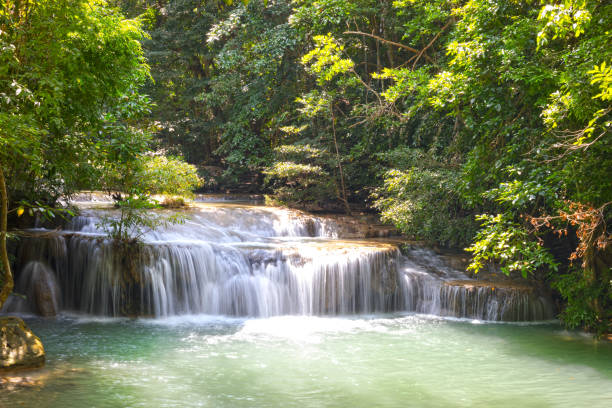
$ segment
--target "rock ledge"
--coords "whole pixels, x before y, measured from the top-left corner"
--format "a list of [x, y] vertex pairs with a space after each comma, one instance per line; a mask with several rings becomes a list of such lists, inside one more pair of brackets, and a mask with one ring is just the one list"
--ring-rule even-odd
[[0, 373], [13, 370], [23, 369], [38, 368], [43, 366], [45, 362], [45, 352], [41, 341], [25, 324], [22, 319], [15, 317], [0, 317]]

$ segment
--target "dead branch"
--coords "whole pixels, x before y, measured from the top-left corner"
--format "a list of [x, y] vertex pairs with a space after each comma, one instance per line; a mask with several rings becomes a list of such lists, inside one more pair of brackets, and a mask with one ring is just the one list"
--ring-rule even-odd
[[[546, 227], [559, 236], [568, 235], [568, 228], [570, 224], [576, 228], [576, 234], [579, 240], [579, 245], [571, 255], [569, 259], [573, 261], [584, 257], [588, 250], [597, 249], [602, 250], [612, 243], [612, 236], [607, 230], [604, 211], [612, 202], [608, 202], [597, 208], [579, 203], [569, 202], [569, 212], [561, 210], [557, 216], [546, 215], [538, 217], [524, 216], [533, 227], [537, 231]], [[569, 225], [564, 227], [557, 227], [552, 223], [555, 221], [564, 221]]]

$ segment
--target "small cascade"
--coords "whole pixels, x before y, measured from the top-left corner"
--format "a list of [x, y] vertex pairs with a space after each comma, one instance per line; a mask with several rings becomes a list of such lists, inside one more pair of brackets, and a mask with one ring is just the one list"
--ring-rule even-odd
[[401, 287], [406, 310], [434, 315], [495, 321], [526, 321], [549, 320], [555, 317], [553, 304], [549, 296], [541, 293], [533, 286], [517, 283], [480, 281], [468, 278], [465, 274], [451, 267], [439, 256], [432, 251], [424, 248], [413, 248], [406, 253]]
[[[266, 238], [275, 237], [313, 237], [334, 239], [338, 237], [339, 227], [334, 220], [326, 218], [313, 216], [299, 211], [258, 206], [242, 206], [223, 204], [201, 204], [185, 211], [186, 219], [183, 224], [172, 225], [160, 231], [151, 231], [144, 236], [145, 242], [194, 241], [216, 242], [259, 241]], [[82, 211], [82, 215], [75, 217], [65, 226], [64, 230], [94, 235], [103, 235], [105, 231], [99, 226], [102, 216], [112, 216], [115, 211], [106, 211], [87, 209]]]
[[60, 287], [52, 270], [45, 263], [37, 261], [31, 261], [24, 266], [20, 274], [14, 292], [18, 295], [12, 295], [4, 306], [4, 309], [24, 313], [36, 313], [43, 316], [49, 317], [57, 315], [60, 311], [61, 301], [61, 292]]
[[494, 321], [527, 321], [548, 320], [554, 318], [554, 307], [549, 297], [539, 293], [535, 288], [527, 286], [509, 286], [492, 282], [483, 282], [472, 280], [442, 280], [422, 271], [410, 271], [403, 275], [402, 289], [405, 302], [405, 309], [425, 314]]
[[[220, 244], [152, 244], [135, 248], [128, 265], [110, 240], [75, 233], [57, 237], [36, 239], [32, 244], [38, 248], [37, 255], [50, 264], [56, 265], [56, 274], [62, 288], [64, 307], [69, 310], [98, 315], [116, 316], [123, 315], [140, 315], [160, 317], [181, 314], [210, 314], [244, 316], [270, 316], [288, 314], [305, 314], [312, 315], [382, 312], [396, 310], [394, 294], [398, 283], [396, 274], [399, 251], [391, 246], [378, 246], [366, 247], [346, 244], [335, 250], [316, 243], [303, 243], [299, 250], [287, 245], [278, 247], [254, 246], [245, 247]], [[62, 240], [67, 251], [56, 251], [57, 242]]]
[[533, 321], [550, 319], [554, 317], [554, 310], [549, 299], [538, 293], [534, 287], [515, 285], [507, 285], [489, 282], [485, 283], [470, 281], [449, 281], [444, 284], [441, 289], [440, 315], [446, 315], [462, 317], [469, 317], [483, 320], [500, 321]]
[[[332, 221], [289, 210], [263, 207], [209, 204], [201, 204], [187, 212], [188, 218], [185, 223], [146, 234], [142, 245], [122, 248], [106, 238], [99, 226], [100, 210], [87, 210], [70, 222], [62, 232], [45, 231], [25, 240], [17, 256], [20, 267], [19, 287], [26, 295], [30, 310], [41, 313], [37, 282], [45, 281], [52, 288], [56, 309], [96, 315], [117, 316], [131, 315], [161, 317], [185, 314], [203, 314], [260, 317], [291, 314], [310, 315], [358, 314], [402, 311], [491, 320], [530, 320], [551, 318], [553, 313], [546, 299], [529, 290], [494, 289], [479, 285], [462, 273], [447, 266], [440, 257], [429, 251], [415, 248], [404, 257], [394, 245], [369, 241], [340, 240], [338, 236], [339, 229]], [[26, 307], [13, 298], [7, 310], [20, 311]]]

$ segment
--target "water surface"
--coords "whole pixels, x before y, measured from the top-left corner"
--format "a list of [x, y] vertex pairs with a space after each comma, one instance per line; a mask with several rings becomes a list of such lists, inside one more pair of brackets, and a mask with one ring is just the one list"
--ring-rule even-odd
[[349, 317], [284, 316], [258, 319], [244, 319], [203, 316], [184, 316], [158, 320], [62, 317], [56, 320], [26, 319], [45, 344], [48, 360], [47, 367], [36, 374], [27, 374], [30, 385], [4, 385], [0, 398], [0, 406], [63, 407], [431, 407], [612, 407], [612, 344], [596, 342], [589, 337], [565, 331], [555, 323], [537, 324], [504, 324], [440, 318], [429, 316], [396, 314]]

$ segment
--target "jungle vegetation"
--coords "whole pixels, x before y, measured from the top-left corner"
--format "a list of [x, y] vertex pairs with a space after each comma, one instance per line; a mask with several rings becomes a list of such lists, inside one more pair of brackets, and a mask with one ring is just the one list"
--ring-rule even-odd
[[151, 136], [153, 127], [146, 118], [154, 103], [139, 91], [151, 77], [141, 43], [146, 36], [138, 19], [127, 19], [115, 8], [102, 1], [62, 0], [8, 1], [0, 2], [0, 258], [2, 262], [0, 281], [0, 306], [4, 303], [14, 286], [6, 242], [9, 232], [29, 223], [37, 216], [49, 219], [73, 214], [71, 210], [62, 206], [60, 201], [83, 189], [96, 189], [122, 192], [116, 199], [121, 212], [122, 225], [107, 223], [110, 236], [119, 241], [133, 240], [133, 231], [156, 223], [144, 213], [156, 205], [151, 196], [158, 193], [182, 194], [200, 183], [194, 168], [177, 157], [166, 157], [152, 150]]
[[[604, 334], [612, 331], [612, 236], [608, 228], [612, 220], [612, 40], [612, 3], [600, 0], [123, 0], [5, 1], [0, 9], [0, 117], [2, 173], [6, 179], [8, 206], [3, 213], [48, 205], [61, 196], [85, 187], [109, 188], [123, 179], [112, 174], [138, 174], [153, 150], [184, 159], [199, 168], [207, 189], [265, 192], [277, 203], [317, 211], [353, 212], [367, 207], [411, 237], [444, 247], [465, 248], [473, 254], [470, 270], [476, 272], [492, 261], [504, 272], [544, 281], [560, 293], [565, 305], [562, 317], [566, 324]], [[134, 197], [147, 188], [131, 182]]]

